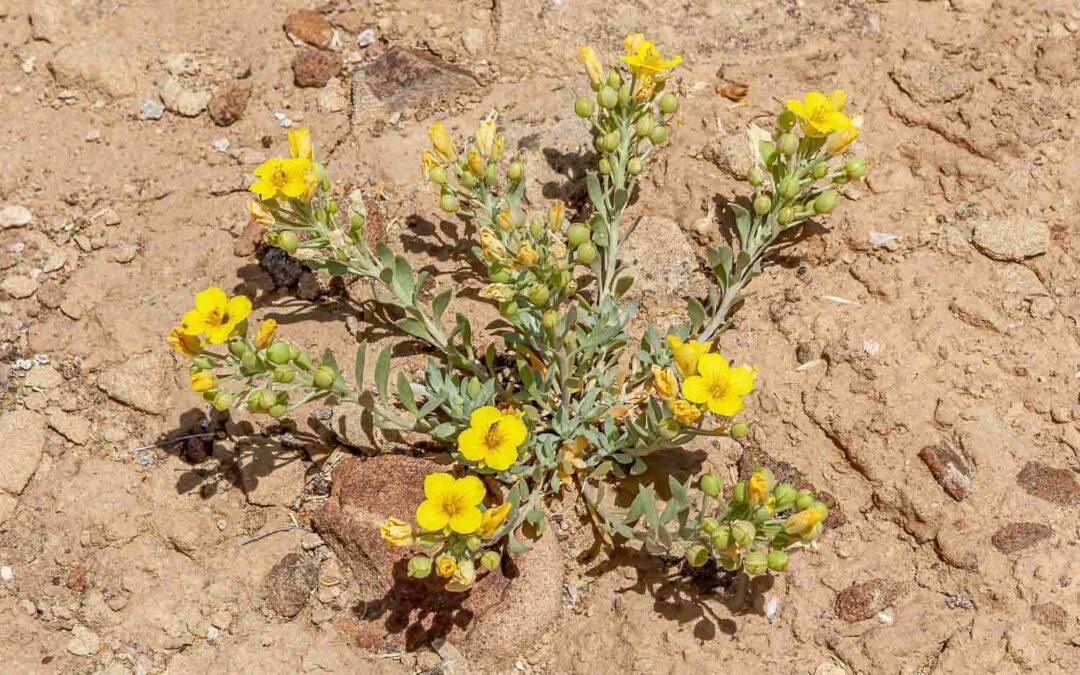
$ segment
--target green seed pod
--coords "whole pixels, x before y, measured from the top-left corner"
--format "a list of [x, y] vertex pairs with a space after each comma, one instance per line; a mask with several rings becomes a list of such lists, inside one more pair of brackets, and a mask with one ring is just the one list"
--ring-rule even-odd
[[746, 495], [747, 487], [745, 481], [739, 481], [733, 485], [732, 500], [738, 503], [742, 503], [746, 502]]
[[625, 106], [630, 102], [632, 95], [630, 85], [627, 83], [620, 87], [618, 91], [618, 98], [619, 104]]
[[484, 176], [484, 183], [489, 186], [495, 184], [497, 180], [497, 168], [495, 164], [491, 164], [486, 168]]
[[474, 552], [478, 551], [482, 546], [482, 540], [479, 536], [475, 535], [471, 535], [465, 540], [466, 546], [470, 552]]
[[678, 99], [673, 93], [665, 93], [660, 99], [659, 104], [659, 108], [662, 113], [669, 115], [675, 113], [678, 109]]
[[760, 186], [764, 180], [761, 170], [756, 166], [752, 166], [747, 172], [747, 180], [750, 185], [754, 187]]
[[603, 108], [609, 110], [614, 108], [618, 103], [618, 91], [610, 86], [603, 86], [597, 94], [597, 103]]
[[520, 228], [525, 224], [527, 216], [522, 208], [515, 206], [510, 209], [510, 222], [514, 229]]
[[785, 226], [791, 223], [794, 218], [794, 211], [790, 206], [785, 206], [778, 211], [777, 220], [781, 226]]
[[223, 412], [232, 407], [236, 400], [236, 396], [233, 394], [225, 392], [218, 392], [212, 402], [213, 405], [216, 410]]
[[252, 371], [256, 369], [258, 365], [258, 358], [254, 351], [247, 351], [241, 358], [241, 365], [244, 370], [248, 371]]
[[813, 206], [815, 213], [824, 214], [830, 213], [835, 208], [837, 200], [836, 192], [833, 190], [826, 190], [819, 195], [814, 201]]
[[644, 138], [648, 136], [653, 127], [653, 120], [651, 114], [645, 113], [635, 121], [635, 135], [639, 138]]
[[596, 246], [589, 242], [587, 242], [577, 246], [576, 257], [579, 262], [585, 265], [591, 264], [596, 258], [598, 254]]
[[809, 490], [798, 490], [796, 497], [795, 506], [800, 509], [807, 509], [815, 502], [814, 494]]
[[445, 185], [447, 178], [446, 170], [442, 167], [434, 167], [429, 170], [428, 177], [431, 182], [440, 185]]
[[490, 571], [493, 571], [499, 567], [501, 560], [500, 554], [495, 551], [488, 550], [483, 553], [480, 559], [480, 563], [483, 568]]
[[249, 350], [246, 343], [243, 339], [235, 338], [229, 341], [228, 346], [229, 351], [234, 357], [241, 358]]
[[777, 148], [775, 144], [769, 141], [761, 141], [758, 146], [759, 155], [766, 166], [772, 165], [777, 156]]
[[745, 555], [744, 564], [745, 571], [752, 576], [759, 575], [766, 573], [768, 569], [768, 555], [763, 551], [759, 551], [755, 550], [750, 552]]
[[620, 142], [620, 133], [614, 131], [604, 135], [604, 148], [606, 152], [611, 153], [618, 150]]
[[635, 176], [640, 175], [643, 170], [643, 165], [641, 159], [636, 156], [629, 158], [627, 165], [627, 171], [630, 175]]
[[511, 272], [504, 265], [494, 264], [489, 269], [489, 278], [492, 282], [499, 283], [506, 283], [510, 281], [511, 277]]
[[782, 512], [791, 509], [795, 504], [797, 497], [797, 492], [792, 484], [788, 483], [781, 483], [775, 487], [773, 491], [774, 505], [774, 512]]
[[212, 389], [205, 391], [201, 394], [204, 401], [211, 403], [213, 402], [220, 392], [216, 389]]
[[567, 285], [571, 279], [569, 271], [565, 270], [561, 270], [551, 275], [549, 282], [551, 287], [555, 290], [563, 290]]
[[476, 398], [480, 393], [483, 385], [477, 377], [474, 376], [470, 378], [467, 387], [467, 392], [470, 398]]
[[799, 141], [797, 137], [790, 133], [784, 133], [778, 140], [778, 145], [780, 153], [787, 157], [793, 156], [797, 153], [799, 146]]
[[704, 546], [698, 545], [694, 545], [687, 550], [685, 555], [687, 563], [692, 567], [697, 568], [702, 566], [708, 561], [709, 555], [709, 551]]
[[735, 440], [740, 440], [746, 437], [749, 433], [749, 425], [744, 422], [738, 422], [733, 424], [728, 434]]
[[703, 519], [701, 526], [702, 531], [706, 534], [711, 535], [715, 533], [721, 526], [718, 520], [712, 517], [708, 517]]
[[288, 410], [288, 406], [283, 404], [274, 404], [267, 409], [266, 413], [272, 417], [279, 418], [287, 414]]
[[607, 74], [606, 81], [606, 85], [617, 90], [622, 84], [622, 79], [619, 71], [613, 68]]
[[649, 133], [649, 140], [653, 145], [658, 146], [666, 142], [668, 138], [668, 132], [666, 127], [661, 125], [655, 125]]
[[737, 520], [731, 527], [733, 540], [737, 544], [744, 547], [753, 542], [756, 534], [756, 529], [752, 522], [744, 520]]
[[567, 242], [570, 247], [575, 248], [590, 240], [590, 228], [583, 223], [575, 223], [567, 230]]
[[518, 315], [519, 307], [515, 301], [511, 300], [503, 304], [500, 309], [501, 314], [508, 319], [512, 319]]
[[290, 349], [287, 343], [280, 341], [275, 341], [266, 349], [266, 358], [272, 363], [279, 365], [287, 364], [290, 360]]
[[524, 175], [524, 165], [520, 162], [512, 162], [508, 168], [507, 172], [507, 176], [510, 181], [515, 183], [520, 181]]
[[544, 328], [550, 331], [554, 331], [559, 326], [560, 320], [559, 314], [554, 310], [548, 310], [543, 313], [541, 322]]
[[815, 180], [823, 178], [827, 175], [828, 171], [828, 165], [824, 162], [818, 162], [813, 165], [811, 169], [811, 175]]
[[550, 295], [549, 289], [545, 286], [540, 284], [536, 284], [531, 287], [528, 293], [528, 298], [531, 303], [537, 306], [542, 306], [546, 305], [549, 299]]
[[793, 175], [790, 174], [781, 179], [778, 187], [781, 197], [785, 199], [793, 199], [799, 192], [801, 187], [798, 179]]
[[785, 551], [775, 550], [768, 553], [767, 562], [768, 569], [777, 572], [782, 572], [787, 569], [789, 562], [789, 555]]
[[777, 125], [780, 130], [784, 132], [792, 131], [796, 121], [796, 116], [791, 110], [785, 110], [777, 117]]
[[567, 283], [565, 290], [565, 296], [573, 296], [577, 292], [578, 288], [577, 282], [573, 279]]
[[582, 118], [589, 118], [595, 113], [595, 103], [592, 99], [584, 97], [578, 97], [575, 102], [575, 113]]
[[760, 192], [753, 201], [753, 207], [755, 212], [760, 215], [765, 215], [772, 209], [772, 201], [768, 195]]
[[454, 213], [458, 211], [459, 207], [459, 201], [451, 194], [443, 194], [440, 199], [440, 208], [447, 213]]
[[208, 357], [202, 356], [192, 358], [191, 364], [193, 368], [199, 371], [213, 369], [213, 364]]
[[848, 178], [852, 180], [856, 180], [862, 178], [865, 174], [866, 169], [864, 160], [862, 158], [855, 156], [851, 156], [845, 161], [844, 170]]
[[291, 383], [295, 378], [295, 371], [285, 366], [280, 366], [274, 369], [273, 376], [275, 381], [281, 383]]
[[722, 479], [715, 472], [710, 472], [703, 475], [700, 482], [701, 491], [710, 497], [716, 497], [721, 493], [723, 484]]
[[296, 234], [290, 231], [283, 231], [279, 233], [278, 240], [278, 247], [291, 255], [298, 250], [299, 240]]
[[722, 551], [730, 548], [733, 541], [731, 528], [725, 525], [721, 525], [711, 534], [710, 542], [715, 551]]
[[408, 576], [418, 579], [423, 579], [430, 575], [432, 568], [432, 562], [429, 557], [421, 555], [411, 557], [407, 564], [407, 570]]
[[316, 370], [313, 376], [313, 384], [316, 388], [325, 389], [329, 388], [334, 384], [335, 374], [333, 369], [326, 365], [321, 365]]
[[611, 173], [611, 164], [607, 158], [601, 158], [598, 164], [598, 168], [601, 174], [607, 175]]
[[476, 185], [476, 178], [466, 169], [460, 171], [458, 177], [459, 182], [464, 188], [471, 189]]

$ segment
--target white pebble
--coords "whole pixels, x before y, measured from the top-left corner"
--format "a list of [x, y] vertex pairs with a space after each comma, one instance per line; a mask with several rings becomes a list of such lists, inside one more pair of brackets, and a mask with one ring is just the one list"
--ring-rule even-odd
[[13, 581], [13, 569], [9, 566], [5, 565], [0, 567], [0, 581], [7, 583]]
[[367, 48], [375, 42], [375, 31], [371, 28], [367, 28], [360, 32], [357, 37], [356, 41], [359, 48]]
[[891, 609], [887, 609], [882, 611], [878, 614], [878, 618], [880, 622], [884, 625], [889, 626], [894, 623], [894, 619], [893, 614]]
[[781, 604], [779, 598], [770, 598], [765, 605], [765, 615], [768, 621], [773, 622], [779, 613]]

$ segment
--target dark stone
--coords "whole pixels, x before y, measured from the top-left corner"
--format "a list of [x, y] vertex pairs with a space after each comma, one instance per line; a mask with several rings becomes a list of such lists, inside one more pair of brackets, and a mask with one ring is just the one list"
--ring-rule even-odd
[[333, 37], [333, 28], [322, 14], [314, 10], [302, 8], [295, 11], [287, 17], [284, 27], [287, 35], [312, 46], [322, 49], [329, 47]]
[[996, 549], [1005, 554], [1012, 554], [1023, 550], [1035, 545], [1051, 536], [1051, 530], [1046, 524], [1030, 522], [1018, 522], [1005, 525], [992, 535], [991, 542]]
[[826, 529], [835, 529], [847, 523], [848, 518], [835, 498], [829, 493], [818, 489], [801, 470], [787, 462], [774, 459], [768, 453], [756, 448], [746, 448], [737, 462], [739, 473], [739, 480], [747, 480], [756, 468], [763, 467], [772, 471], [778, 483], [791, 483], [799, 490], [811, 490], [817, 499], [829, 507], [829, 512], [823, 524]]
[[932, 446], [928, 446], [919, 451], [919, 456], [927, 466], [934, 477], [946, 492], [957, 501], [962, 501], [968, 494], [972, 487], [972, 473], [963, 458], [954, 450], [949, 442], [944, 440]]
[[231, 125], [242, 118], [251, 96], [252, 88], [250, 82], [233, 82], [218, 89], [208, 103], [208, 111], [211, 118], [218, 126], [226, 127]]
[[329, 81], [340, 74], [341, 68], [341, 61], [339, 56], [335, 53], [310, 49], [305, 49], [297, 53], [292, 64], [295, 84], [299, 87], [324, 87]]
[[268, 247], [266, 251], [260, 258], [260, 265], [270, 276], [277, 287], [292, 287], [297, 284], [305, 268], [298, 262], [292, 258], [283, 250], [273, 247]]
[[284, 556], [270, 571], [266, 580], [267, 600], [276, 613], [284, 617], [291, 618], [297, 615], [306, 605], [311, 594], [316, 589], [318, 573], [315, 566], [308, 556], [298, 553], [291, 553]]
[[838, 617], [850, 623], [866, 620], [875, 616], [890, 605], [896, 599], [901, 589], [899, 585], [884, 579], [877, 578], [860, 584], [856, 584], [840, 592], [835, 600], [835, 610]]
[[368, 126], [385, 119], [394, 111], [412, 109], [418, 112], [418, 119], [437, 108], [446, 108], [460, 96], [478, 90], [479, 82], [470, 72], [444, 62], [426, 53], [396, 46], [359, 70], [353, 78], [352, 87], [353, 114], [351, 122], [354, 128]]
[[1058, 469], [1032, 460], [1026, 464], [1017, 478], [1017, 482], [1028, 494], [1062, 506], [1075, 506], [1080, 503], [1080, 487], [1076, 482], [1073, 472], [1066, 469]]
[[1032, 619], [1041, 625], [1060, 631], [1064, 631], [1067, 627], [1069, 618], [1067, 612], [1063, 608], [1056, 604], [1047, 602], [1030, 606], [1030, 612]]

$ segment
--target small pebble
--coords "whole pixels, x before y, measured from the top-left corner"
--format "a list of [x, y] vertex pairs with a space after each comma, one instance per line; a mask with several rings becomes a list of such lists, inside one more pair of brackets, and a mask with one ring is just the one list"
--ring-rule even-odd
[[7, 583], [13, 581], [13, 569], [9, 566], [5, 565], [0, 567], [0, 581]]
[[779, 598], [770, 598], [765, 605], [765, 615], [768, 621], [770, 622], [774, 621], [779, 614], [781, 604]]
[[891, 609], [887, 609], [878, 613], [878, 619], [883, 625], [890, 626], [894, 623], [894, 619], [893, 614]]
[[225, 152], [229, 149], [230, 145], [230, 141], [226, 138], [220, 138], [213, 141], [212, 144], [213, 149], [219, 152]]
[[139, 118], [142, 120], [160, 120], [164, 113], [164, 105], [158, 101], [149, 98], [145, 98], [140, 103], [140, 111]]
[[366, 48], [372, 45], [375, 41], [375, 31], [371, 28], [367, 28], [360, 32], [357, 37], [356, 41], [359, 48]]

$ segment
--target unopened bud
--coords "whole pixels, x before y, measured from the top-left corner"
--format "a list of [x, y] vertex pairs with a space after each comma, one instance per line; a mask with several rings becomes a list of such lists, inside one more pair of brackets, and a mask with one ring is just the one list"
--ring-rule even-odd
[[740, 440], [746, 437], [749, 433], [749, 425], [745, 422], [737, 422], [730, 427], [729, 435], [736, 440]]
[[507, 176], [510, 181], [515, 183], [520, 181], [524, 175], [524, 165], [520, 162], [512, 162], [508, 168], [507, 172]]
[[236, 400], [236, 396], [233, 394], [225, 392], [219, 392], [214, 398], [212, 403], [215, 409], [222, 412], [232, 407]]
[[753, 542], [756, 534], [755, 526], [751, 522], [744, 520], [737, 520], [731, 527], [733, 540], [737, 544], [744, 547]]
[[784, 133], [779, 139], [779, 151], [785, 156], [789, 157], [793, 155], [798, 151], [799, 145], [799, 140], [792, 133]]
[[550, 331], [553, 331], [558, 327], [560, 320], [559, 314], [554, 310], [546, 310], [542, 316], [542, 324], [544, 328]]
[[636, 120], [634, 128], [635, 130], [635, 135], [639, 138], [644, 138], [648, 136], [653, 127], [653, 121], [651, 115], [646, 113]]
[[635, 176], [640, 175], [643, 170], [643, 165], [641, 159], [636, 156], [629, 158], [627, 165], [627, 171], [630, 175]]
[[591, 232], [588, 226], [583, 223], [574, 223], [567, 231], [567, 242], [571, 247], [576, 248], [585, 242], [589, 241]]
[[475, 552], [481, 548], [483, 543], [481, 538], [476, 535], [470, 535], [465, 542], [467, 547], [470, 551]]
[[467, 392], [470, 398], [475, 398], [480, 394], [482, 387], [480, 380], [474, 376], [469, 381], [467, 387]]
[[246, 342], [241, 339], [231, 339], [228, 344], [228, 348], [230, 353], [237, 358], [241, 358], [248, 349]]
[[276, 418], [284, 416], [288, 411], [288, 406], [284, 404], [276, 404], [269, 407], [266, 412], [269, 415]]
[[760, 169], [756, 166], [752, 166], [747, 172], [747, 180], [750, 185], [754, 187], [760, 186], [763, 182], [764, 178]]
[[281, 231], [278, 236], [278, 247], [285, 251], [286, 253], [293, 254], [298, 248], [299, 240], [296, 234], [290, 231]]
[[660, 111], [665, 114], [672, 114], [676, 112], [678, 108], [678, 99], [673, 93], [666, 93], [660, 98], [659, 105]]
[[585, 265], [591, 264], [596, 258], [598, 254], [596, 246], [589, 242], [586, 242], [577, 247], [576, 257], [579, 262]]
[[785, 226], [791, 223], [794, 218], [794, 210], [790, 207], [782, 207], [777, 215], [777, 220], [780, 225]]
[[732, 500], [740, 503], [745, 502], [747, 498], [747, 487], [745, 481], [741, 481], [734, 484], [732, 495]]
[[578, 97], [575, 102], [575, 112], [579, 117], [586, 118], [591, 117], [595, 111], [595, 104], [593, 100], [585, 97]]
[[407, 568], [408, 576], [419, 579], [423, 579], [430, 575], [432, 568], [432, 562], [429, 557], [421, 555], [411, 557], [407, 564]]
[[796, 120], [796, 116], [791, 110], [785, 110], [777, 117], [777, 126], [784, 132], [790, 131], [794, 127]]
[[721, 526], [720, 522], [716, 518], [708, 517], [702, 520], [701, 528], [704, 533], [708, 535], [714, 534]]
[[329, 388], [334, 384], [335, 374], [333, 369], [326, 365], [321, 365], [316, 370], [313, 376], [313, 383], [316, 388], [325, 389]]
[[702, 476], [700, 485], [702, 492], [711, 497], [716, 497], [721, 493], [723, 484], [720, 476], [713, 472], [709, 472]]
[[610, 110], [614, 108], [618, 103], [618, 91], [610, 86], [603, 86], [597, 94], [597, 101], [602, 108]]
[[785, 199], [793, 199], [799, 192], [801, 187], [798, 179], [793, 175], [790, 174], [781, 179], [778, 187], [780, 195]]
[[668, 132], [666, 127], [661, 125], [655, 125], [649, 133], [649, 140], [653, 145], [658, 146], [666, 142], [668, 138]]
[[861, 158], [856, 156], [852, 156], [845, 161], [844, 168], [848, 178], [854, 180], [862, 178], [865, 174], [866, 169], [864, 160]]
[[281, 383], [291, 383], [295, 377], [295, 371], [285, 366], [280, 366], [274, 369], [273, 376], [275, 381]]
[[776, 572], [782, 572], [787, 569], [789, 562], [789, 555], [784, 551], [777, 550], [769, 552], [767, 559], [768, 570], [769, 569]]
[[538, 306], [543, 306], [549, 301], [550, 293], [546, 286], [540, 284], [536, 284], [531, 287], [528, 293], [528, 298], [531, 303]]
[[288, 363], [290, 359], [290, 351], [288, 343], [276, 341], [267, 348], [266, 357], [270, 362], [279, 365]]
[[788, 483], [781, 483], [774, 488], [773, 493], [774, 502], [773, 511], [778, 512], [786, 511], [794, 506], [797, 498], [797, 492], [792, 484]]
[[820, 179], [826, 176], [828, 171], [828, 165], [824, 162], [817, 162], [811, 169], [811, 176], [815, 179]]
[[428, 177], [430, 181], [438, 185], [444, 185], [447, 180], [447, 175], [445, 169], [441, 167], [433, 167], [428, 173]]
[[768, 571], [768, 555], [763, 551], [752, 551], [746, 554], [744, 562], [744, 568], [747, 573], [751, 575], [761, 575]]
[[769, 213], [772, 207], [772, 200], [767, 194], [759, 193], [753, 201], [753, 208], [757, 214], [762, 215]]
[[796, 496], [795, 506], [800, 509], [807, 509], [815, 502], [814, 494], [809, 490], [799, 490]]
[[598, 168], [600, 173], [606, 175], [611, 174], [611, 165], [609, 160], [605, 157], [600, 159], [598, 163]]
[[483, 553], [480, 559], [480, 563], [483, 568], [490, 571], [493, 571], [499, 567], [501, 560], [500, 554], [495, 551], [490, 551], [490, 550]]
[[451, 194], [443, 194], [440, 199], [440, 208], [447, 213], [454, 213], [458, 211], [459, 207], [459, 203], [455, 196]]
[[818, 195], [813, 204], [814, 211], [820, 214], [825, 214], [829, 213], [835, 208], [837, 199], [835, 190], [827, 190]]
[[678, 434], [680, 430], [680, 426], [676, 419], [668, 418], [661, 421], [657, 431], [660, 438], [669, 441], [675, 438]]

